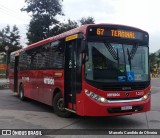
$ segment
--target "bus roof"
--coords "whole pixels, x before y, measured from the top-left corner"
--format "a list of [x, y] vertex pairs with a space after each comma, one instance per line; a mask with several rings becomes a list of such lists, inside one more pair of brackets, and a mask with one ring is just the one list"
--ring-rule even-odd
[[10, 54], [13, 55], [19, 53], [19, 52], [34, 48], [35, 47], [37, 47], [44, 44], [49, 43], [56, 40], [61, 39], [74, 34], [82, 32], [83, 34], [87, 34], [86, 33], [88, 26], [95, 26], [99, 25], [104, 26], [102, 25], [106, 26], [121, 27], [119, 26], [124, 27], [126, 27], [135, 29], [140, 31], [144, 31], [142, 30], [141, 29], [130, 26], [117, 24], [108, 24], [104, 23], [102, 24], [87, 24], [80, 27], [78, 27], [74, 29], [72, 29], [68, 31], [58, 35], [48, 38], [32, 44], [27, 46], [27, 47], [24, 48], [13, 52]]

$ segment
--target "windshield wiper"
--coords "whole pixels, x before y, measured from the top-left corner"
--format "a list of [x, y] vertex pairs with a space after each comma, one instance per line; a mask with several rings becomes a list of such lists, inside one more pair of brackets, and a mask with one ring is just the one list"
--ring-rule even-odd
[[133, 47], [130, 53], [131, 60], [132, 59], [133, 59], [134, 56], [137, 50], [138, 46], [136, 45], [134, 46], [133, 44]]
[[106, 47], [112, 56], [115, 60], [119, 60], [119, 57], [118, 50], [117, 48], [117, 53], [110, 43], [105, 41], [104, 43]]
[[127, 49], [128, 61], [129, 63], [130, 69], [130, 71], [132, 67], [131, 60], [133, 59], [138, 47], [137, 45], [135, 46], [133, 46], [131, 50], [131, 51], [130, 53], [128, 47]]
[[128, 60], [129, 64], [130, 70], [131, 72], [131, 57], [128, 47], [127, 50]]
[[[117, 60], [118, 65], [118, 69], [119, 71], [119, 53], [118, 48], [115, 50], [110, 43], [105, 41], [104, 43], [106, 47], [114, 59]], [[117, 70], [117, 75], [119, 75], [119, 73]]]

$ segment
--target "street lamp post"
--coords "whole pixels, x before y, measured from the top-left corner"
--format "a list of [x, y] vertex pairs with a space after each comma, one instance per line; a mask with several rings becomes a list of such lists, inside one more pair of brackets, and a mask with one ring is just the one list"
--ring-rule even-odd
[[6, 54], [6, 80], [8, 77], [8, 53], [9, 47], [7, 46], [5, 46]]

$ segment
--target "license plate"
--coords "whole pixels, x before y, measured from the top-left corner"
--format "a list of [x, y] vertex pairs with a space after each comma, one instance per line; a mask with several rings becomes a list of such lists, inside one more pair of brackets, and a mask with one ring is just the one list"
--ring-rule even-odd
[[122, 105], [121, 110], [132, 110], [132, 106], [128, 105], [129, 106], [123, 106]]

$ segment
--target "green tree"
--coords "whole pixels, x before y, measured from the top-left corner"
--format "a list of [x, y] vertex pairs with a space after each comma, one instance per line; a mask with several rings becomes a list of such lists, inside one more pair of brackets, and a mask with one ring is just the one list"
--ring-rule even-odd
[[26, 13], [31, 13], [32, 20], [30, 22], [28, 30], [27, 36], [29, 43], [33, 43], [38, 41], [49, 37], [52, 35], [54, 26], [56, 26], [59, 22], [56, 18], [57, 15], [63, 15], [62, 10], [61, 0], [25, 0], [25, 1], [27, 4], [27, 6], [22, 8], [21, 10], [24, 11], [28, 12]]
[[69, 19], [67, 23], [60, 23], [57, 25], [52, 29], [52, 35], [54, 36], [62, 33], [70, 30], [78, 27], [78, 23], [76, 21], [72, 21]]
[[12, 29], [13, 30], [11, 30], [9, 25], [6, 26], [6, 27], [1, 30], [0, 31], [0, 52], [4, 52], [5, 50], [5, 46], [9, 46], [9, 53], [17, 50], [21, 48], [20, 41], [20, 37], [18, 28], [17, 28], [15, 24]]
[[156, 63], [156, 54], [155, 53], [151, 53], [149, 56], [150, 67], [152, 68], [152, 66], [153, 68]]
[[157, 64], [159, 68], [160, 66], [160, 51], [157, 56]]
[[80, 25], [91, 24], [95, 24], [95, 21], [93, 17], [86, 17], [88, 18], [83, 17], [83, 18], [78, 21], [82, 24]]
[[68, 19], [67, 23], [60, 23], [53, 28], [52, 31], [52, 35], [56, 35], [70, 30], [78, 27], [82, 25], [89, 24], [94, 24], [94, 19], [95, 18], [91, 17], [86, 18], [84, 17], [80, 19], [81, 20], [75, 21], [73, 19], [73, 21], [69, 19]]

